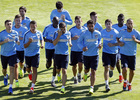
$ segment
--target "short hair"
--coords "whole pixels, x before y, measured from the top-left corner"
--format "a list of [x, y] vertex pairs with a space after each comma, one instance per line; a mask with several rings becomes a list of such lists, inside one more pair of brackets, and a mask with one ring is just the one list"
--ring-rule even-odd
[[30, 26], [32, 24], [36, 24], [37, 26], [37, 22], [34, 20], [33, 19], [30, 23]]
[[87, 20], [87, 25], [92, 24], [94, 24], [93, 20], [89, 20], [88, 22]]
[[61, 1], [57, 1], [56, 4], [56, 8], [59, 9], [63, 8], [63, 3]]
[[27, 11], [26, 7], [22, 6], [19, 8], [19, 12], [21, 8], [22, 9], [26, 12]]
[[20, 15], [16, 15], [15, 18], [16, 19], [17, 18], [21, 18], [21, 16]]
[[95, 16], [97, 13], [93, 11], [93, 12], [90, 13], [90, 16]]
[[63, 28], [67, 26], [66, 25], [64, 22], [62, 22], [59, 24], [59, 28]]
[[130, 18], [126, 20], [128, 21], [126, 22], [130, 21], [134, 21]]
[[5, 22], [5, 26], [7, 22], [13, 22], [10, 20], [6, 20]]
[[118, 15], [118, 19], [120, 17], [124, 17], [124, 13], [123, 15], [122, 13]]
[[113, 22], [109, 19], [106, 19], [105, 22], [105, 24], [108, 22], [112, 23]]
[[75, 20], [80, 19], [82, 17], [80, 16], [75, 16]]

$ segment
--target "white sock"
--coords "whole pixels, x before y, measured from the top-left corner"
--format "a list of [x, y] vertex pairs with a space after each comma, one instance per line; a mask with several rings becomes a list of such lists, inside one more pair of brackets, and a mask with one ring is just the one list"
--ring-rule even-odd
[[92, 88], [93, 90], [93, 86], [89, 86]]
[[105, 84], [108, 85], [108, 80], [105, 80]]
[[11, 85], [10, 83], [9, 88], [12, 87], [12, 83]]
[[80, 74], [82, 73], [78, 73], [78, 76], [82, 75]]
[[32, 72], [31, 70], [29, 74], [32, 74]]
[[65, 86], [60, 87], [63, 88], [65, 88]]
[[33, 87], [34, 89], [35, 85], [33, 82], [31, 87]]
[[74, 76], [74, 79], [76, 79], [76, 76]]
[[132, 84], [128, 82], [127, 84], [130, 85]]
[[18, 82], [18, 80], [15, 80], [15, 82]]
[[114, 71], [110, 69], [112, 68], [109, 68], [109, 71], [112, 71]]
[[55, 76], [52, 76], [52, 82], [56, 81], [55, 80]]
[[124, 80], [124, 82], [127, 82], [127, 80]]
[[119, 75], [122, 75], [122, 73], [119, 73]]
[[7, 79], [7, 74], [6, 76], [3, 77]]

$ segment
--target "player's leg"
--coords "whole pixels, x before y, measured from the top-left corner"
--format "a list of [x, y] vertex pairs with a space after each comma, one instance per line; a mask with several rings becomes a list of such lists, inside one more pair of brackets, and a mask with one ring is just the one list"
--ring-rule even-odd
[[29, 80], [32, 80], [32, 76], [31, 65], [31, 57], [25, 56], [26, 69], [26, 70], [28, 73]]
[[52, 54], [53, 56], [52, 51], [53, 50], [45, 49], [46, 55], [46, 68], [49, 69], [51, 67], [52, 63]]
[[19, 60], [20, 72], [20, 76], [21, 78], [24, 77], [24, 62], [23, 64], [24, 60], [24, 51], [17, 51], [17, 55]]

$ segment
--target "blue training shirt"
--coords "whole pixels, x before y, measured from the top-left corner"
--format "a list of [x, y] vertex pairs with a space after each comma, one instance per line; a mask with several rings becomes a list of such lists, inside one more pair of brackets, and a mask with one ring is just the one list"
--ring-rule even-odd
[[125, 23], [122, 27], [117, 26], [119, 25], [118, 24], [114, 24], [113, 26], [112, 24], [112, 28], [116, 29], [119, 33], [122, 29], [127, 29], [127, 27]]
[[9, 38], [9, 42], [5, 43], [1, 45], [1, 55], [6, 56], [10, 56], [16, 54], [16, 42], [19, 41], [18, 34], [15, 30], [11, 30], [13, 31], [10, 33], [9, 33], [5, 30], [4, 30], [0, 32], [0, 42], [4, 41], [5, 39]]
[[[71, 33], [71, 38], [77, 35], [79, 38], [86, 29], [87, 31], [87, 28], [83, 26], [83, 27], [80, 28], [82, 29], [79, 29], [75, 26], [73, 27], [69, 30]], [[80, 51], [81, 53], [82, 49], [78, 47], [77, 43], [78, 39], [76, 40], [72, 40], [71, 39], [72, 43], [71, 51]]]
[[[54, 28], [53, 25], [54, 24], [51, 24], [47, 26], [44, 28], [43, 35], [43, 37], [47, 38], [45, 39], [53, 40], [53, 37], [56, 30], [57, 32], [58, 28]], [[53, 43], [47, 42], [45, 42], [45, 49], [54, 49], [54, 47]]]
[[[55, 46], [55, 54], [57, 54], [68, 55], [69, 53], [68, 44], [69, 46], [69, 40], [71, 37], [71, 33], [68, 31], [65, 32], [65, 33], [61, 35], [59, 40], [57, 44]], [[57, 38], [58, 34], [56, 31], [54, 35], [54, 40]]]
[[[54, 9], [51, 13], [50, 17], [51, 23], [54, 17], [58, 17], [59, 19], [59, 23], [64, 22], [66, 23], [66, 25], [72, 25], [73, 22], [68, 11], [64, 9], [63, 8], [62, 12], [58, 12], [57, 9]], [[61, 17], [63, 15], [65, 15], [65, 21], [62, 20]]]
[[25, 33], [23, 40], [23, 43], [26, 44], [29, 40], [29, 38], [32, 38], [33, 40], [31, 44], [30, 42], [30, 45], [26, 48], [25, 49], [25, 56], [35, 56], [36, 54], [40, 54], [40, 40], [43, 40], [43, 37], [41, 32], [37, 30], [36, 33], [32, 33], [29, 29], [29, 31]]
[[[103, 29], [100, 23], [96, 22], [96, 25], [95, 23], [94, 29], [100, 31], [100, 33]], [[84, 26], [87, 27], [87, 23], [85, 23]]]
[[[17, 27], [13, 26], [12, 29], [18, 32], [18, 36], [22, 38], [23, 38], [23, 37], [24, 35], [27, 30], [27, 28], [21, 26], [20, 28], [15, 28]], [[20, 45], [16, 45], [16, 50], [19, 51], [24, 51], [23, 39], [22, 40], [18, 40], [20, 41]]]
[[118, 53], [118, 46], [109, 47], [108, 44], [109, 43], [117, 43], [117, 39], [119, 32], [115, 29], [112, 28], [110, 32], [106, 32], [108, 31], [105, 29], [101, 31], [101, 33], [103, 40], [103, 52], [111, 54], [115, 54]]
[[123, 45], [120, 49], [120, 54], [123, 54], [128, 56], [132, 56], [136, 55], [137, 45], [135, 44], [137, 44], [134, 40], [133, 42], [132, 36], [135, 35], [136, 39], [140, 40], [140, 33], [134, 29], [130, 32], [127, 31], [127, 29], [123, 29], [125, 30], [121, 30], [119, 34], [120, 41], [124, 42], [124, 47]]
[[[22, 21], [21, 23], [23, 27], [27, 27], [29, 31], [30, 28], [30, 24], [31, 20], [29, 17], [25, 17]], [[15, 26], [15, 21], [13, 21], [13, 26]]]
[[79, 48], [83, 49], [83, 47], [87, 47], [89, 49], [87, 51], [83, 52], [83, 55], [86, 56], [94, 56], [99, 55], [99, 51], [98, 47], [100, 43], [101, 45], [101, 33], [99, 31], [95, 30], [94, 31], [92, 34], [89, 30], [86, 30], [80, 37], [78, 41], [78, 44]]

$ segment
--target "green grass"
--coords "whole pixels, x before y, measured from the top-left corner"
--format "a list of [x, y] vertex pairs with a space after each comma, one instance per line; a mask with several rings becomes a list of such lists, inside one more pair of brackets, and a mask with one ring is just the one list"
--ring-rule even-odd
[[[95, 99], [103, 99], [110, 100], [115, 99], [122, 100], [124, 99], [131, 100], [133, 99], [138, 100], [140, 96], [139, 97], [140, 92], [139, 88], [140, 78], [139, 79], [140, 73], [140, 61], [139, 63], [140, 55], [140, 46], [138, 46], [137, 55], [137, 61], [135, 75], [132, 84], [132, 89], [134, 89], [130, 92], [127, 91], [125, 92], [122, 91], [122, 85], [124, 84], [118, 82], [118, 73], [116, 69], [114, 70], [114, 74], [113, 78], [110, 79], [110, 86], [111, 90], [109, 93], [105, 93], [105, 89], [103, 73], [104, 69], [102, 66], [101, 54], [101, 50], [100, 52], [100, 56], [98, 69], [96, 75], [95, 90], [94, 88], [95, 93], [92, 96], [88, 95], [89, 88], [90, 82], [89, 77], [86, 83], [82, 81], [80, 84], [74, 86], [72, 78], [73, 77], [72, 73], [71, 66], [68, 66], [68, 71], [67, 69], [68, 77], [66, 88], [66, 94], [60, 94], [59, 89], [60, 91], [61, 85], [61, 84], [56, 82], [57, 88], [52, 88], [50, 84], [52, 77], [52, 67], [49, 71], [45, 67], [45, 49], [41, 50], [41, 54], [40, 65], [38, 69], [38, 77], [35, 88], [35, 92], [32, 96], [28, 94], [30, 87], [31, 83], [28, 78], [28, 74], [27, 73], [23, 79], [19, 79], [20, 84], [20, 88], [14, 88], [14, 94], [11, 96], [7, 95], [8, 90], [9, 86], [4, 87], [3, 82], [3, 76], [1, 71], [0, 74], [0, 99], [6, 99], [10, 100], [15, 99], [32, 99], [30, 100], [37, 99], [65, 99], [69, 100], [74, 99], [81, 99], [85, 100], [86, 99], [90, 100]], [[135, 28], [140, 31], [139, 27], [140, 27], [139, 21], [140, 15], [139, 10], [140, 12], [140, 1], [138, 0], [84, 0], [62, 0], [62, 1], [64, 5], [64, 9], [68, 10], [73, 20], [76, 15], [80, 15], [82, 17], [83, 23], [84, 24], [88, 19], [89, 21], [89, 13], [92, 11], [96, 11], [98, 14], [98, 22], [101, 23], [104, 28], [105, 28], [104, 24], [104, 20], [108, 18], [112, 20], [113, 24], [117, 23], [117, 18], [118, 14], [122, 13], [125, 15], [125, 19], [132, 18], [134, 21], [134, 28]], [[27, 14], [25, 14], [33, 20], [36, 20], [38, 25], [38, 30], [43, 31], [45, 26], [49, 24], [50, 24], [50, 15], [51, 11], [55, 8], [55, 4], [56, 0], [4, 0], [0, 0], [0, 31], [1, 31], [6, 28], [4, 26], [4, 20], [9, 19], [13, 20], [15, 15], [18, 14], [18, 8], [21, 6], [26, 6], [27, 8]], [[74, 24], [70, 26], [67, 26], [69, 30]], [[0, 66], [0, 72], [2, 69], [1, 64]], [[82, 72], [82, 76], [83, 74], [85, 72]], [[8, 72], [9, 74], [9, 69]]]

